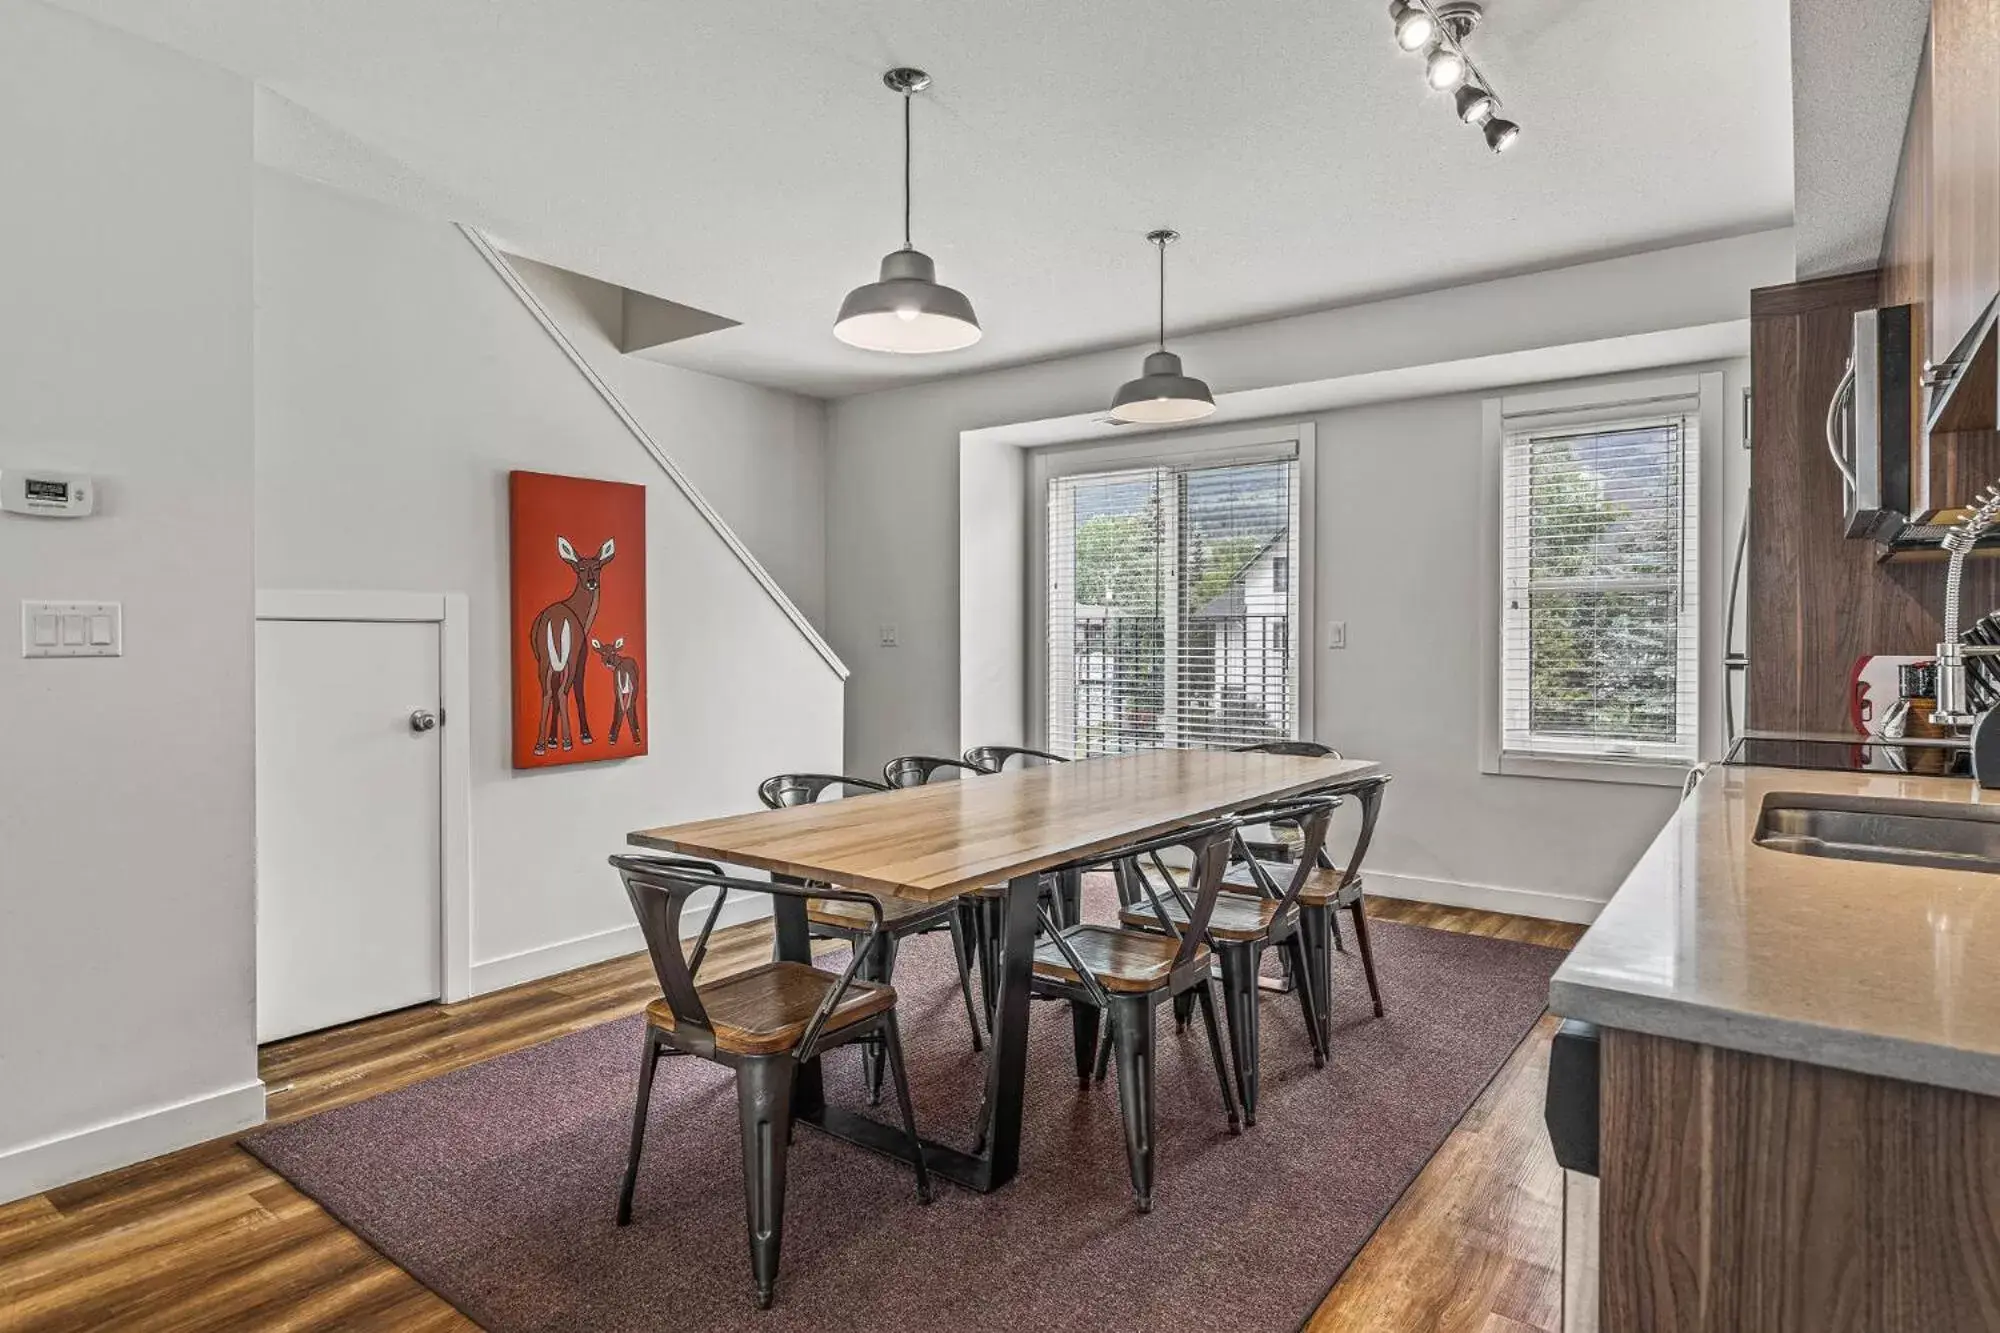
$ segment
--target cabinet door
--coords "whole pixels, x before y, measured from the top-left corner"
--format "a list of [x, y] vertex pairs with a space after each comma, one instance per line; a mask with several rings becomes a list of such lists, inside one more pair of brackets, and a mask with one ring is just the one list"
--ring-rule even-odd
[[1972, 325], [2000, 288], [2000, 0], [1935, 0], [1931, 52], [1932, 137], [1932, 270], [1931, 355], [1942, 357]]

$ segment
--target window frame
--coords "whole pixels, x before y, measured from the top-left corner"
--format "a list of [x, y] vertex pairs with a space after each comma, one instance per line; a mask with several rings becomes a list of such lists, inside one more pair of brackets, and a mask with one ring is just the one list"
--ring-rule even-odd
[[[1485, 399], [1482, 432], [1484, 492], [1481, 557], [1492, 562], [1484, 586], [1482, 625], [1485, 676], [1481, 699], [1480, 770], [1489, 775], [1681, 787], [1692, 764], [1714, 760], [1719, 742], [1720, 609], [1712, 604], [1710, 562], [1715, 559], [1723, 504], [1724, 374], [1716, 370], [1662, 377], [1652, 376]], [[1595, 423], [1672, 415], [1671, 401], [1692, 402], [1696, 436], [1696, 474], [1684, 483], [1698, 488], [1693, 583], [1698, 599], [1695, 619], [1697, 686], [1695, 759], [1685, 762], [1652, 758], [1623, 759], [1597, 753], [1568, 757], [1505, 750], [1505, 609], [1507, 593], [1505, 459], [1509, 417], [1546, 413], [1551, 422]]]
[[1153, 467], [1187, 468], [1296, 458], [1298, 466], [1299, 542], [1292, 577], [1297, 588], [1298, 628], [1290, 649], [1298, 686], [1298, 739], [1312, 740], [1317, 732], [1315, 660], [1308, 651], [1316, 618], [1315, 542], [1316, 534], [1315, 423], [1306, 421], [1222, 429], [1180, 430], [1129, 439], [1043, 447], [1029, 451], [1026, 504], [1029, 545], [1026, 573], [1026, 743], [1042, 749], [1048, 746], [1048, 488], [1051, 481], [1063, 476]]

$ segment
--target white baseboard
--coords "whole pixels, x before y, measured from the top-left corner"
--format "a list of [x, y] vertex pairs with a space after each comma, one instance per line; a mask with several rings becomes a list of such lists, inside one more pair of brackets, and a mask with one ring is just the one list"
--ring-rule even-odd
[[1586, 925], [1594, 921], [1605, 904], [1597, 900], [1570, 895], [1396, 874], [1368, 869], [1362, 874], [1368, 896], [1439, 904]]
[[243, 1084], [27, 1144], [0, 1153], [0, 1204], [248, 1129], [265, 1119], [265, 1084], [255, 1078]]
[[[468, 977], [471, 995], [481, 995], [641, 951], [646, 947], [639, 926], [635, 924], [471, 964]], [[769, 917], [771, 909], [768, 897], [744, 894], [726, 903], [717, 921], [717, 929]], [[706, 915], [706, 907], [688, 909], [682, 920], [690, 937], [697, 932]]]

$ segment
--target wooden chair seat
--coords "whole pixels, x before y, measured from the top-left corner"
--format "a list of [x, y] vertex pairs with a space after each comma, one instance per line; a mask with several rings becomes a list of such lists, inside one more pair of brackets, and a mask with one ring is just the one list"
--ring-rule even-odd
[[[1309, 907], [1348, 907], [1362, 895], [1362, 877], [1358, 876], [1352, 888], [1344, 899], [1340, 895], [1340, 884], [1345, 872], [1342, 868], [1316, 868], [1311, 871], [1298, 899], [1300, 904]], [[1246, 866], [1236, 865], [1225, 876], [1223, 888], [1226, 895], [1262, 894], [1251, 872]], [[1266, 863], [1266, 868], [1281, 890], [1288, 885], [1295, 867], [1282, 863]]]
[[[1080, 961], [1107, 991], [1125, 994], [1142, 994], [1167, 987], [1179, 942], [1163, 934], [1149, 934], [1101, 925], [1086, 924], [1069, 928], [1063, 934]], [[1037, 946], [1033, 960], [1034, 974], [1053, 980], [1075, 982], [1078, 974], [1052, 939]], [[1208, 950], [1198, 945], [1192, 962], [1205, 965]]]
[[[1277, 914], [1278, 902], [1264, 897], [1238, 893], [1224, 893], [1218, 896], [1209, 925], [1210, 937], [1221, 940], [1248, 940], [1260, 938], [1266, 934]], [[1159, 932], [1159, 918], [1149, 901], [1122, 910], [1120, 918], [1125, 925]], [[1169, 920], [1179, 927], [1186, 927], [1187, 915], [1176, 898], [1162, 894], [1161, 903]]]
[[[808, 901], [807, 916], [811, 924], [848, 931], [866, 931], [873, 925], [873, 915], [865, 904], [842, 900], [815, 898]], [[927, 902], [884, 895], [877, 899], [883, 911], [883, 930], [893, 934], [899, 926], [921, 916], [942, 916], [949, 904]]]
[[[827, 994], [838, 982], [838, 976], [801, 963], [775, 962], [728, 979], [696, 987], [708, 1016], [720, 1050], [742, 1055], [773, 1055], [791, 1050]], [[855, 980], [829, 1016], [823, 1031], [836, 1031], [888, 1009], [896, 1003], [896, 992], [889, 986]], [[649, 1003], [645, 1012], [649, 1023], [671, 1033], [677, 1021], [665, 997]]]

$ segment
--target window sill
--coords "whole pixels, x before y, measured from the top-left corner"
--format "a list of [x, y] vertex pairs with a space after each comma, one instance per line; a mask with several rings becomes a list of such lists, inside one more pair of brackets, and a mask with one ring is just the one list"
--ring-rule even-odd
[[1559, 758], [1510, 754], [1502, 754], [1496, 757], [1489, 756], [1481, 768], [1485, 773], [1502, 776], [1681, 788], [1689, 771], [1695, 765], [1654, 761], [1627, 762], [1586, 758]]

